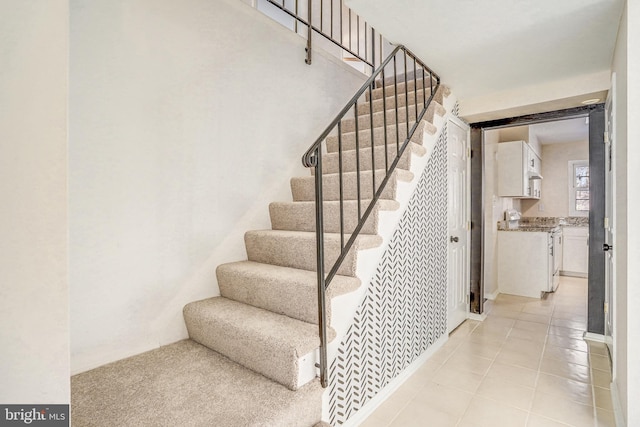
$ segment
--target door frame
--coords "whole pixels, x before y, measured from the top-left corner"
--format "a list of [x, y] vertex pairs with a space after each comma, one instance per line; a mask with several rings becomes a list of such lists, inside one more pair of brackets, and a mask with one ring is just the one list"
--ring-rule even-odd
[[[465, 284], [465, 292], [467, 300], [466, 309], [466, 314], [465, 318], [469, 318], [471, 310], [470, 285], [470, 269], [471, 231], [471, 126], [456, 116], [451, 116], [447, 118], [447, 122], [457, 126], [466, 131], [466, 144], [465, 148], [466, 152], [465, 156], [466, 160], [466, 180], [464, 187], [466, 203], [465, 220], [467, 224], [466, 229], [466, 259], [464, 263], [466, 267], [463, 279]], [[450, 272], [447, 273], [447, 303], [448, 305], [450, 288], [449, 284]], [[449, 169], [449, 158], [447, 155], [447, 176], [450, 176]], [[450, 251], [448, 246], [447, 255], [447, 265], [449, 265]], [[448, 314], [447, 319], [447, 329], [449, 329], [449, 322], [450, 318]], [[446, 129], [448, 133], [449, 125]], [[447, 145], [448, 143], [448, 134], [447, 136]]]
[[[607, 140], [606, 141], [609, 152], [604, 154], [609, 158], [608, 164], [611, 172], [605, 171], [607, 178], [605, 184], [605, 204], [610, 203], [609, 209], [604, 208], [606, 217], [605, 224], [607, 227], [605, 237], [608, 233], [611, 240], [609, 243], [613, 246], [613, 250], [608, 256], [615, 257], [616, 239], [615, 227], [616, 209], [615, 197], [616, 193], [616, 163], [615, 159], [616, 137], [616, 73], [614, 72], [611, 77], [611, 87], [605, 103], [605, 119]], [[616, 346], [615, 322], [616, 294], [616, 268], [609, 269], [609, 260], [605, 260], [605, 308], [604, 331], [604, 340], [609, 352], [611, 363], [614, 359]], [[612, 362], [612, 379], [615, 380], [616, 376], [616, 365]], [[608, 117], [612, 117], [609, 123]], [[606, 194], [609, 191], [609, 198]]]
[[[585, 106], [487, 121], [471, 123], [472, 170], [471, 175], [475, 178], [472, 182], [471, 220], [472, 224], [472, 237], [470, 258], [471, 274], [472, 313], [483, 314], [484, 310], [484, 279], [483, 275], [484, 251], [484, 231], [483, 227], [484, 211], [484, 131], [502, 128], [540, 123], [582, 117], [590, 117], [589, 124], [590, 169], [597, 160], [597, 156], [592, 155], [592, 148], [599, 147], [604, 154], [604, 103]], [[602, 309], [604, 301], [604, 277], [598, 277], [604, 275], [604, 256], [600, 261], [601, 265], [592, 273], [595, 251], [596, 246], [601, 251], [604, 236], [602, 224], [604, 216], [604, 199], [599, 209], [601, 212], [595, 220], [592, 217], [593, 205], [590, 210], [589, 241], [590, 251], [590, 262], [588, 300], [588, 326], [587, 331], [593, 334], [601, 334], [604, 326], [604, 313]], [[601, 168], [604, 169], [603, 157]]]

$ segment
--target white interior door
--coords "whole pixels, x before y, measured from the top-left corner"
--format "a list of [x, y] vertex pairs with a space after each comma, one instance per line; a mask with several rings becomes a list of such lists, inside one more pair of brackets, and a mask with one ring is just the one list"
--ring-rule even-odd
[[469, 311], [469, 254], [470, 232], [469, 221], [470, 213], [469, 172], [470, 168], [469, 147], [469, 127], [461, 121], [451, 118], [448, 122], [447, 130], [448, 152], [448, 226], [449, 236], [448, 259], [448, 331], [451, 331], [466, 319]]
[[614, 97], [615, 95], [615, 73], [612, 77], [612, 86], [606, 101], [605, 108], [605, 202], [605, 244], [603, 248], [606, 257], [605, 264], [605, 341], [613, 360], [613, 328], [614, 310], [615, 304], [613, 300], [614, 296], [615, 277], [614, 262], [614, 229], [615, 205], [613, 201], [615, 169], [614, 160], [615, 138], [616, 138], [614, 125], [615, 109]]

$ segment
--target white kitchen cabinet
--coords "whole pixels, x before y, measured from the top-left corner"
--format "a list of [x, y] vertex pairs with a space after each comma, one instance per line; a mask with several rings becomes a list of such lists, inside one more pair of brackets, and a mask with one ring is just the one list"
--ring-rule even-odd
[[562, 274], [582, 277], [586, 277], [588, 273], [588, 227], [570, 227], [564, 226], [563, 231], [562, 271]]
[[550, 232], [502, 231], [498, 231], [498, 248], [497, 252], [498, 270], [498, 287], [500, 293], [536, 298], [540, 298], [543, 292], [549, 290], [553, 277], [553, 259], [550, 255]]
[[498, 195], [504, 197], [513, 197], [520, 198], [539, 199], [541, 195], [541, 183], [540, 179], [531, 179], [532, 176], [539, 176], [541, 169], [541, 162], [540, 158], [525, 141], [512, 141], [498, 144]]

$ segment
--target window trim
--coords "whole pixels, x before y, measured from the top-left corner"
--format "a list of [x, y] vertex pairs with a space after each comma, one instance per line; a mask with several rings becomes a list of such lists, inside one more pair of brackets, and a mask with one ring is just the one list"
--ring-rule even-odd
[[[585, 166], [589, 167], [589, 160], [572, 160], [568, 162], [568, 200], [569, 216], [588, 217], [590, 211], [579, 211], [575, 209], [576, 203], [576, 191], [584, 191], [584, 187], [576, 187], [575, 182], [575, 171], [574, 173], [576, 167]], [[586, 189], [590, 192], [590, 185], [591, 181], [589, 179], [589, 188]], [[590, 170], [589, 172], [589, 178], [590, 176]], [[591, 199], [591, 194], [589, 194], [589, 195]]]

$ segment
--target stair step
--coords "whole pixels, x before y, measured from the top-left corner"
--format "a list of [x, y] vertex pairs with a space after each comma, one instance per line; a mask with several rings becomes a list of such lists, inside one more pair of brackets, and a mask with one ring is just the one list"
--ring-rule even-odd
[[[416, 130], [410, 141], [421, 145], [424, 137], [424, 132], [433, 135], [437, 130], [436, 126], [426, 120], [422, 120]], [[356, 149], [356, 132], [343, 133], [341, 144], [343, 150], [352, 150]], [[358, 131], [358, 139], [359, 147], [362, 148], [371, 146], [371, 129], [367, 129]], [[326, 140], [327, 152], [337, 152], [339, 145], [338, 136], [329, 136]], [[374, 145], [385, 145], [384, 131], [384, 127], [374, 128]], [[396, 144], [396, 125], [387, 126], [387, 138], [386, 145]], [[399, 124], [397, 131], [400, 137], [399, 141], [401, 145], [406, 138], [407, 134], [406, 124]]]
[[[372, 117], [368, 110], [360, 114], [358, 120], [358, 130], [370, 129], [373, 121], [373, 128], [385, 126], [385, 115], [383, 111], [375, 112]], [[407, 107], [403, 106], [398, 109], [398, 123], [415, 122], [416, 118], [415, 105], [409, 105], [407, 117]], [[423, 119], [429, 122], [433, 123], [434, 114], [437, 113], [442, 117], [446, 112], [445, 108], [436, 103], [431, 103], [428, 107]], [[355, 118], [342, 119], [341, 127], [342, 133], [355, 132]], [[395, 125], [396, 121], [396, 114], [395, 109], [388, 109], [386, 113], [386, 120], [387, 126]], [[423, 108], [422, 99], [420, 99], [418, 105], [418, 114], [420, 114]]]
[[[272, 229], [277, 230], [285, 230], [315, 232], [316, 228], [315, 221], [315, 202], [309, 201], [298, 201], [296, 202], [274, 202], [269, 205]], [[332, 233], [340, 233], [340, 201], [328, 201], [323, 203], [324, 222], [323, 223], [325, 232]], [[399, 206], [398, 201], [381, 199], [377, 203], [361, 230], [361, 234], [377, 234], [378, 228], [378, 211], [383, 210], [396, 210]], [[357, 200], [343, 200], [343, 231], [347, 239], [354, 230], [358, 223]], [[361, 200], [361, 213], [369, 206], [371, 200]]]
[[[246, 261], [222, 264], [216, 270], [221, 296], [309, 323], [318, 324], [317, 276], [316, 272]], [[361, 285], [358, 278], [336, 275], [327, 291], [327, 324], [330, 325], [331, 313], [331, 298], [340, 295], [354, 291]]]
[[[422, 81], [418, 80], [418, 88], [414, 87], [413, 81], [409, 81], [406, 92], [404, 81], [398, 80], [398, 98], [403, 98], [408, 97], [410, 105], [413, 101], [413, 94], [416, 93], [419, 101], [423, 97], [422, 93], [423, 89], [426, 93], [426, 97], [429, 98], [432, 89], [429, 85], [429, 81], [427, 80], [425, 89], [422, 88]], [[391, 84], [384, 87], [384, 89], [381, 87], [371, 90], [371, 98], [376, 99], [382, 99], [383, 95], [387, 97], [387, 101], [390, 98], [395, 98], [395, 92], [393, 84]], [[448, 96], [452, 93], [447, 86], [440, 85], [434, 97], [434, 99], [437, 103], [442, 104], [443, 98]], [[365, 94], [365, 100], [369, 101], [370, 99], [368, 90]], [[436, 89], [435, 80], [433, 84], [433, 89]]]
[[[392, 87], [386, 87], [384, 93], [386, 97], [383, 104], [382, 89], [376, 89], [372, 92], [378, 94], [374, 97], [373, 106], [374, 111], [382, 111], [384, 104], [387, 109], [395, 108], [395, 93]], [[406, 96], [404, 90], [398, 90], [398, 106], [413, 105], [415, 104], [415, 98], [411, 90]], [[451, 93], [450, 89], [446, 86], [441, 84], [436, 93], [431, 103], [435, 102], [441, 105], [444, 105], [444, 98], [448, 97]], [[358, 104], [358, 112], [361, 114], [369, 111], [369, 100], [367, 95], [366, 101]], [[423, 96], [423, 90], [418, 88], [417, 95], [418, 103], [422, 102]], [[427, 100], [431, 93], [431, 88], [426, 88], [426, 94]]]
[[[408, 77], [405, 85], [404, 77], [397, 77], [397, 89], [399, 97], [400, 93], [405, 94], [405, 86], [407, 87], [406, 92], [413, 92], [417, 86], [418, 90], [420, 90], [424, 87], [430, 92], [431, 89], [430, 82], [428, 75], [424, 78], [424, 84], [421, 76], [419, 75], [417, 80], [414, 80], [413, 77]], [[393, 78], [384, 79], [388, 82], [384, 89], [384, 94], [388, 96], [389, 93], [394, 93], [394, 83]], [[375, 99], [381, 99], [383, 96], [383, 89], [381, 85], [373, 90], [371, 96]], [[433, 87], [437, 86], [434, 78], [433, 83]], [[366, 95], [368, 101], [369, 94], [367, 90]], [[378, 82], [379, 85], [382, 82]]]
[[[316, 237], [315, 232], [307, 232], [276, 230], [258, 230], [245, 233], [245, 244], [249, 261], [313, 271], [317, 269], [316, 248]], [[379, 246], [383, 241], [379, 235], [359, 235], [354, 245], [344, 259], [337, 273], [341, 275], [354, 277], [356, 272], [357, 253], [359, 249], [366, 249]], [[324, 239], [325, 259], [325, 269], [327, 273], [333, 266], [341, 251], [341, 242], [339, 234], [331, 233], [325, 233]]]
[[321, 419], [323, 390], [318, 381], [313, 381], [295, 392], [191, 340], [184, 340], [94, 369], [71, 377], [71, 417], [74, 426], [110, 427], [159, 426], [181, 426], [252, 427], [267, 426], [280, 427], [301, 426], [312, 427]]
[[[373, 106], [372, 108], [374, 112], [382, 112], [385, 107], [387, 110], [387, 115], [390, 116], [391, 112], [395, 110], [396, 102], [395, 94], [392, 90], [385, 93], [386, 99], [381, 97], [373, 101]], [[415, 105], [416, 98], [411, 91], [409, 98], [405, 97], [405, 91], [401, 92], [398, 92], [398, 97], [397, 101], [398, 108], [404, 107], [407, 105], [411, 106]], [[357, 111], [358, 111], [358, 115], [369, 114], [370, 110], [370, 101], [366, 101], [358, 104]], [[417, 96], [418, 105], [422, 105], [424, 97], [429, 98], [431, 92], [429, 88], [424, 96], [423, 94], [423, 90], [419, 89], [416, 94]], [[435, 99], [430, 103], [432, 104], [437, 103]]]
[[[315, 201], [315, 176], [307, 176], [305, 177], [296, 177], [291, 179], [291, 188], [294, 201]], [[380, 198], [385, 199], [395, 199], [398, 180], [408, 182], [413, 179], [413, 174], [403, 169], [397, 169], [391, 173], [391, 177], [382, 193]], [[339, 174], [323, 174], [323, 196], [325, 201], [333, 201], [340, 200], [340, 181]], [[347, 172], [342, 174], [342, 188], [343, 200], [358, 200], [357, 172]], [[365, 199], [373, 199], [373, 177], [372, 171], [360, 171], [360, 200]], [[375, 176], [376, 190], [386, 175], [386, 170], [375, 170]]]
[[[397, 146], [393, 144], [387, 146], [387, 156], [385, 161], [385, 147], [382, 145], [375, 146], [374, 152], [375, 164], [375, 169], [385, 169], [391, 165], [397, 154]], [[421, 157], [426, 153], [426, 148], [411, 141], [406, 149], [397, 166], [401, 169], [409, 170], [411, 163], [411, 156], [414, 155]], [[338, 173], [340, 164], [339, 153], [335, 152], [322, 154], [322, 168], [323, 174], [329, 174]], [[356, 150], [347, 150], [342, 152], [342, 172], [353, 172], [357, 170]], [[359, 166], [360, 170], [371, 170], [372, 166], [371, 153], [371, 147], [367, 147], [359, 149]], [[315, 168], [311, 168], [312, 175], [315, 173]]]
[[[187, 304], [184, 309], [184, 316], [190, 339], [195, 341], [227, 357], [234, 361], [279, 383], [292, 390], [296, 390], [312, 378], [301, 378], [301, 358], [315, 352], [319, 345], [318, 329], [315, 325], [222, 297], [215, 297]], [[329, 328], [330, 339], [334, 338], [335, 332]]]

